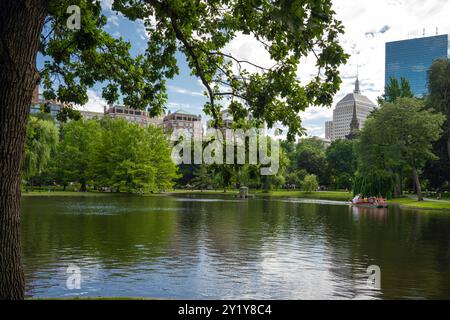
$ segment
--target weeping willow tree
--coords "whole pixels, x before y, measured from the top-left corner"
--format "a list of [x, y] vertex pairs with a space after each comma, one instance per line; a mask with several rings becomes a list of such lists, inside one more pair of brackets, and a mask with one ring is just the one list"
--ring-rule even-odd
[[37, 117], [31, 116], [28, 123], [25, 148], [22, 169], [23, 179], [28, 183], [32, 182], [33, 177], [41, 174], [47, 167], [50, 161], [52, 153], [55, 151], [59, 138], [57, 126], [52, 121], [40, 119]]
[[422, 200], [420, 174], [426, 161], [435, 157], [431, 150], [433, 142], [437, 140], [442, 132], [441, 127], [444, 120], [444, 115], [425, 109], [422, 101], [412, 98], [398, 98], [395, 102], [385, 103], [368, 118], [363, 129], [360, 134], [356, 148], [358, 168], [354, 186], [354, 193], [366, 196], [372, 196], [381, 195], [389, 198], [393, 196], [395, 186], [405, 172], [410, 174], [414, 182], [419, 201]]
[[395, 184], [396, 179], [394, 174], [386, 171], [380, 170], [375, 170], [375, 171], [364, 173], [357, 172], [354, 183], [354, 193], [355, 195], [359, 194], [363, 197], [378, 196], [378, 197], [391, 198], [393, 197], [393, 191]]

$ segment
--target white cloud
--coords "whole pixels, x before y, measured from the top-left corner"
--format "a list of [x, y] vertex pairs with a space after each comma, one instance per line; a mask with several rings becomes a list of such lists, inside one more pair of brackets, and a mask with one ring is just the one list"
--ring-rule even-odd
[[331, 120], [332, 118], [333, 113], [332, 109], [325, 107], [311, 107], [306, 110], [307, 111], [301, 112], [301, 117], [303, 121], [308, 121], [320, 119], [321, 121], [322, 119]]
[[[362, 92], [374, 102], [384, 92], [385, 46], [386, 42], [421, 36], [425, 27], [427, 37], [436, 34], [436, 27], [439, 27], [439, 34], [450, 33], [450, 1], [444, 0], [381, 0], [377, 1], [369, 0], [334, 0], [334, 8], [338, 17], [343, 23], [346, 29], [345, 33], [341, 38], [341, 43], [346, 52], [351, 54], [348, 63], [340, 68], [341, 75], [343, 82], [341, 89], [334, 99], [334, 105], [347, 94], [354, 90], [354, 82], [359, 67], [360, 85]], [[238, 35], [225, 49], [239, 58], [257, 62], [270, 67], [273, 63], [261, 44], [250, 36]], [[305, 125], [310, 135], [324, 136], [324, 122], [332, 118], [332, 109], [312, 107], [301, 114]], [[299, 78], [304, 83], [317, 73], [315, 65], [315, 59], [309, 57], [302, 59], [299, 70]]]
[[305, 126], [306, 130], [307, 130], [307, 134], [308, 136], [312, 136], [323, 137], [322, 133], [323, 129], [323, 127], [319, 125], [313, 125], [309, 126]]
[[[275, 63], [270, 57], [269, 53], [265, 50], [263, 44], [250, 35], [245, 35], [240, 33], [224, 48], [223, 53], [230, 54], [237, 59], [251, 62], [265, 68], [271, 68]], [[249, 64], [243, 63], [242, 66], [245, 69], [251, 72], [261, 71]], [[234, 63], [235, 67], [238, 66]]]
[[113, 14], [112, 14], [110, 15], [109, 15], [107, 19], [108, 23], [109, 23], [114, 26], [117, 27], [119, 26], [119, 17], [117, 15]]
[[105, 10], [111, 10], [112, 8], [112, 4], [114, 0], [102, 0], [101, 3], [102, 8]]
[[75, 106], [75, 109], [80, 110], [98, 112], [104, 112], [104, 106], [108, 105], [106, 100], [105, 100], [100, 96], [93, 90], [88, 88], [87, 93], [89, 100], [85, 105], [81, 106]]
[[102, 3], [101, 3], [103, 10], [111, 10], [113, 2], [115, 1], [113, 0], [102, 0]]
[[185, 94], [193, 96], [199, 96], [203, 97], [204, 96], [202, 92], [198, 92], [190, 90], [176, 86], [172, 85], [168, 85], [167, 88], [168, 90], [181, 94]]
[[[353, 91], [355, 77], [359, 66], [360, 85], [362, 92], [374, 102], [384, 92], [385, 52], [385, 42], [400, 40], [422, 36], [424, 27], [426, 36], [436, 35], [436, 27], [439, 27], [439, 34], [450, 33], [450, 21], [448, 17], [450, 13], [450, 2], [446, 0], [381, 0], [377, 1], [367, 0], [350, 1], [346, 0], [334, 0], [337, 17], [344, 23], [346, 33], [341, 37], [342, 45], [351, 56], [347, 64], [340, 68], [343, 83], [339, 92], [334, 99], [335, 104], [347, 94]], [[324, 122], [330, 119], [329, 114], [325, 113], [322, 122], [322, 131], [315, 128], [309, 127], [308, 134], [313, 135], [324, 136]], [[307, 114], [305, 120], [307, 128], [311, 121], [320, 119], [309, 119]], [[306, 68], [312, 69], [312, 65]]]
[[[442, 0], [334, 0], [334, 8], [338, 18], [343, 22], [346, 32], [341, 38], [341, 43], [347, 53], [351, 54], [348, 63], [340, 68], [343, 83], [339, 92], [334, 99], [334, 105], [347, 94], [353, 91], [356, 73], [359, 67], [360, 84], [361, 90], [373, 101], [384, 92], [385, 42], [421, 36], [425, 27], [427, 36], [436, 34], [436, 27], [439, 27], [439, 34], [450, 33], [450, 1]], [[271, 67], [273, 64], [268, 53], [264, 50], [263, 45], [251, 36], [240, 34], [225, 47], [224, 52], [232, 54], [239, 59], [253, 61], [265, 67]], [[324, 122], [331, 119], [333, 110], [323, 107], [312, 107], [302, 113], [303, 125], [307, 128], [310, 135], [324, 136]], [[315, 59], [310, 58], [301, 60], [299, 74], [303, 83], [318, 72], [315, 66]], [[196, 92], [183, 88], [173, 86], [168, 89], [179, 93], [194, 96], [202, 96], [202, 92]], [[137, 29], [142, 39], [148, 37], [142, 23]], [[111, 10], [112, 0], [102, 0], [103, 7]], [[253, 67], [247, 66], [250, 71], [255, 71]]]

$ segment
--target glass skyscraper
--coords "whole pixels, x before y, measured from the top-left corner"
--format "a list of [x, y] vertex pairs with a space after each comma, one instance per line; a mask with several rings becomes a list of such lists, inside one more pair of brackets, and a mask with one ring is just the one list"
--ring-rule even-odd
[[400, 41], [390, 42], [386, 43], [386, 57], [385, 84], [388, 84], [390, 77], [400, 80], [401, 76], [409, 80], [413, 93], [417, 96], [422, 96], [427, 94], [427, 72], [431, 66], [434, 60], [441, 58], [448, 58], [450, 49], [449, 44], [449, 35], [437, 35], [439, 36], [426, 37]]

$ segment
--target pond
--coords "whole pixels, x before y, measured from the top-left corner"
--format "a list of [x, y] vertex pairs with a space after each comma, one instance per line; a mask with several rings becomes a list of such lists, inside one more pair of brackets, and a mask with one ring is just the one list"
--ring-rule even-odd
[[[22, 220], [23, 256], [27, 286], [26, 292], [28, 297], [144, 297], [188, 299], [412, 299], [450, 298], [450, 214], [446, 213], [405, 210], [396, 207], [385, 209], [351, 208], [343, 202], [320, 202], [297, 199], [269, 198], [238, 200], [231, 197], [179, 195], [175, 196], [135, 197], [127, 196], [77, 197], [23, 197], [22, 202]], [[378, 266], [380, 270], [380, 287], [368, 283], [368, 266]], [[80, 276], [78, 286], [68, 281], [75, 269]]]

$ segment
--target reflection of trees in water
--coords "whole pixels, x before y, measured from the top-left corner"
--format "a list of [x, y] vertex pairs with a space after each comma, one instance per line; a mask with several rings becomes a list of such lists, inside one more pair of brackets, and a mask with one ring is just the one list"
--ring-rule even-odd
[[[116, 197], [74, 198], [26, 198], [23, 205], [22, 233], [23, 241], [24, 262], [28, 279], [32, 279], [34, 274], [39, 270], [62, 261], [75, 262], [81, 262], [91, 260], [96, 260], [102, 269], [132, 266], [141, 263], [150, 263], [166, 253], [176, 226], [176, 203], [164, 197]], [[157, 208], [172, 208], [169, 210], [161, 210]]]
[[348, 246], [351, 262], [349, 267], [361, 266], [354, 271], [364, 273], [367, 266], [374, 264], [380, 266], [382, 277], [382, 288], [383, 296], [387, 298], [412, 297], [449, 297], [450, 286], [448, 284], [449, 270], [449, 258], [441, 259], [442, 266], [437, 266], [443, 251], [447, 250], [450, 242], [450, 217], [445, 218], [441, 215], [433, 215], [410, 211], [404, 211], [394, 206], [386, 210], [363, 208], [351, 208], [347, 215], [329, 215], [327, 221], [327, 234], [334, 259], [341, 260], [341, 248]]
[[269, 262], [290, 261], [283, 258], [298, 259], [299, 271], [302, 267], [320, 270], [326, 268], [332, 279], [334, 293], [349, 297], [356, 295], [361, 281], [357, 276], [365, 273], [366, 267], [373, 264], [381, 266], [382, 278], [382, 289], [384, 297], [416, 296], [439, 297], [450, 297], [450, 217], [443, 214], [424, 214], [392, 208], [387, 211], [343, 206], [320, 205], [290, 201], [262, 199], [239, 201], [201, 201], [197, 198], [184, 200], [171, 197], [101, 197], [97, 198], [25, 198], [23, 205], [23, 242], [26, 271], [29, 278], [38, 271], [58, 263], [60, 259], [92, 258], [98, 261], [100, 268], [120, 267], [132, 269], [134, 265], [144, 264], [149, 265], [155, 264], [168, 270], [177, 270], [212, 264], [205, 270], [214, 272], [228, 269], [229, 273], [252, 267], [256, 273], [267, 260], [267, 253], [275, 253]]

